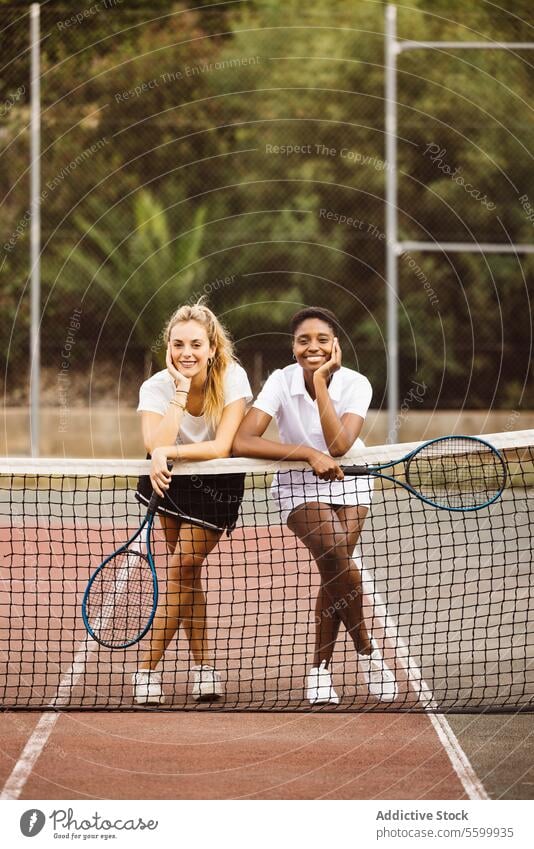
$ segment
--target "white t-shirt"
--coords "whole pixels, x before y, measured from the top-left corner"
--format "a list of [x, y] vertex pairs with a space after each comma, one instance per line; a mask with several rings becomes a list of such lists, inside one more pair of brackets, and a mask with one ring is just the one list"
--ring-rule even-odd
[[[138, 412], [154, 412], [163, 416], [167, 411], [171, 401], [175, 394], [175, 385], [173, 379], [168, 370], [164, 369], [151, 377], [140, 386]], [[237, 400], [243, 398], [248, 406], [252, 399], [252, 393], [246, 372], [238, 363], [234, 362], [228, 366], [224, 378], [224, 407]], [[176, 441], [179, 444], [197, 443], [212, 440], [215, 436], [215, 430], [208, 423], [204, 415], [198, 416], [192, 416], [189, 412], [184, 411]]]
[[[282, 443], [308, 445], [320, 451], [328, 452], [321, 425], [317, 402], [311, 398], [306, 388], [303, 369], [296, 363], [272, 373], [252, 406], [275, 418]], [[316, 478], [311, 471], [301, 472], [279, 472], [273, 482], [272, 495], [279, 502], [284, 520], [293, 508], [306, 501], [317, 501], [334, 504], [370, 505], [372, 491], [372, 481], [368, 478], [346, 477], [343, 481], [325, 482]], [[336, 414], [340, 417], [347, 413], [353, 413], [365, 418], [372, 396], [372, 386], [364, 375], [342, 366], [332, 377], [328, 389]], [[360, 447], [365, 444], [358, 438], [351, 447]]]
[[[297, 364], [292, 364], [271, 374], [253, 405], [276, 419], [282, 443], [305, 444], [322, 451], [328, 451], [322, 430], [317, 402], [311, 398], [305, 386], [303, 369]], [[372, 389], [369, 380], [362, 374], [342, 366], [332, 377], [328, 388], [328, 392], [338, 417], [348, 413], [353, 413], [365, 418], [372, 396]], [[363, 445], [362, 440], [357, 440], [355, 445]]]

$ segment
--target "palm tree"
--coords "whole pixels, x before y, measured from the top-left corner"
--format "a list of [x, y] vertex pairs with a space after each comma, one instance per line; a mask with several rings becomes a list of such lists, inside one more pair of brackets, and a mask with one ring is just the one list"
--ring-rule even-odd
[[[52, 264], [47, 264], [44, 274], [46, 282], [60, 284], [65, 293], [88, 291], [94, 286], [101, 290], [110, 306], [102, 323], [108, 333], [113, 332], [118, 313], [129, 327], [129, 338], [145, 350], [145, 366], [149, 368], [153, 353], [162, 353], [156, 339], [167, 318], [177, 305], [195, 297], [195, 282], [202, 241], [206, 207], [200, 206], [194, 211], [190, 225], [185, 232], [174, 235], [168, 211], [149, 191], [143, 189], [136, 194], [130, 207], [125, 210], [122, 202], [108, 208], [101, 200], [94, 198], [72, 218], [76, 229], [80, 235], [75, 247], [63, 247], [60, 252], [62, 266], [58, 274], [52, 275]], [[116, 330], [124, 338], [124, 324], [122, 320]]]

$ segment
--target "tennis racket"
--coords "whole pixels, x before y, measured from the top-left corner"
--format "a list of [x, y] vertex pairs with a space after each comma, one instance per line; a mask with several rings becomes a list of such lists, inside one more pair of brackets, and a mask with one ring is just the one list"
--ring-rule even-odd
[[[86, 588], [82, 603], [82, 618], [89, 635], [102, 646], [112, 649], [123, 649], [138, 643], [146, 634], [152, 625], [158, 601], [158, 582], [152, 553], [151, 534], [156, 511], [162, 499], [153, 491], [144, 520], [136, 532], [126, 543], [105, 559], [92, 575]], [[144, 546], [142, 539], [143, 530], [145, 534]], [[168, 463], [169, 471], [173, 463]]]
[[[507, 475], [506, 465], [503, 457], [491, 444], [480, 438], [468, 436], [447, 436], [428, 441], [398, 460], [375, 466], [342, 466], [344, 473], [348, 475], [381, 477], [401, 486], [422, 501], [434, 507], [451, 511], [474, 511], [488, 506], [500, 497], [505, 487]], [[396, 475], [383, 473], [391, 468], [404, 463], [404, 481]]]

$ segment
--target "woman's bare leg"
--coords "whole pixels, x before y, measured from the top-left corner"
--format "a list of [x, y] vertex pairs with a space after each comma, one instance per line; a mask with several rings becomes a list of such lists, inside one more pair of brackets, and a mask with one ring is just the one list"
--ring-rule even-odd
[[341, 620], [337, 611], [334, 607], [322, 584], [320, 585], [316, 599], [315, 611], [314, 666], [318, 668], [323, 660], [329, 665], [335, 644], [338, 636]]
[[181, 624], [185, 630], [193, 657], [196, 665], [211, 665], [209, 652], [206, 619], [207, 611], [206, 600], [201, 581], [201, 565], [220, 539], [222, 532], [216, 532], [184, 522], [172, 525], [172, 520], [165, 519], [164, 528], [168, 549], [173, 551], [167, 571], [167, 592], [158, 605], [153, 625], [150, 634], [150, 643], [140, 665], [141, 670], [154, 670]]
[[357, 650], [367, 654], [370, 650], [370, 639], [363, 619], [361, 575], [352, 557], [353, 550], [358, 540], [367, 511], [367, 507], [351, 507], [337, 508], [343, 511], [340, 516], [330, 505], [317, 502], [308, 502], [295, 509], [288, 518], [288, 526], [309, 549], [318, 566], [321, 578], [321, 585], [316, 606], [316, 628], [314, 666], [319, 666], [322, 661], [330, 662], [340, 622], [343, 622]]

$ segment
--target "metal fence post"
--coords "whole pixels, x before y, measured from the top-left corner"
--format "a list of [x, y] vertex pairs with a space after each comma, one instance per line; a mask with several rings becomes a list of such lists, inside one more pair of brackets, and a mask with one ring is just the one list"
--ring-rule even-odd
[[388, 442], [397, 442], [397, 417], [399, 402], [399, 356], [398, 333], [398, 287], [397, 242], [398, 237], [397, 204], [397, 77], [396, 6], [388, 5], [385, 11], [385, 143], [386, 147], [385, 202], [386, 267], [387, 333], [387, 370], [388, 426]]
[[33, 3], [30, 8], [31, 76], [30, 154], [31, 158], [30, 173], [30, 344], [30, 432], [31, 456], [39, 456], [40, 419], [40, 254], [40, 115], [40, 7], [38, 3]]

